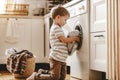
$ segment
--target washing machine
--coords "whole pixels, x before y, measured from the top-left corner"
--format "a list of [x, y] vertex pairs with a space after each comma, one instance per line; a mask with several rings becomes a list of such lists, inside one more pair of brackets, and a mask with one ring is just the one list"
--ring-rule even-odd
[[64, 32], [66, 35], [71, 31], [75, 30], [76, 25], [79, 25], [77, 24], [81, 25], [83, 32], [83, 37], [82, 46], [79, 50], [75, 51], [72, 55], [68, 57], [67, 61], [67, 65], [70, 66], [70, 73], [71, 77], [75, 77], [76, 78], [85, 80], [89, 80], [89, 51], [90, 53], [89, 48], [89, 4], [88, 0], [82, 0], [73, 5], [68, 7], [67, 8], [70, 13], [70, 17], [67, 22], [67, 23], [63, 28]]

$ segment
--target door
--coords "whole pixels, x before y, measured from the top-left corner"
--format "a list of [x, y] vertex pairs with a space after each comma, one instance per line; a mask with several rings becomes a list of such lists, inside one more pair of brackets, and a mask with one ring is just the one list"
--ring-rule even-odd
[[100, 71], [107, 72], [107, 24], [106, 20], [107, 22], [107, 16], [106, 18], [107, 13], [106, 4], [106, 0], [91, 0], [91, 4], [90, 9], [91, 7], [90, 11], [91, 9], [90, 13], [91, 11], [90, 15], [91, 13], [90, 20], [90, 59], [91, 57], [90, 61], [91, 59], [90, 63], [90, 67], [93, 71], [94, 70]]

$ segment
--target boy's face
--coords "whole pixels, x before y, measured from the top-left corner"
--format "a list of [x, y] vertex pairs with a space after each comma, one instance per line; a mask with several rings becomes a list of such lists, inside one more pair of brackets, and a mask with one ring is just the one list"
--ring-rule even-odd
[[56, 19], [58, 25], [61, 27], [65, 25], [67, 20], [69, 17], [68, 15], [64, 16], [60, 16], [58, 15]]

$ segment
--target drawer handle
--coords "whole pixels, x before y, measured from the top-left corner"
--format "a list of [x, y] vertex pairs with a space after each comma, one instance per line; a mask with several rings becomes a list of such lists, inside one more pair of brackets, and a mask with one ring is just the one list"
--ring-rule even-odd
[[104, 35], [96, 35], [93, 37], [104, 37]]
[[84, 10], [85, 9], [84, 4], [83, 6], [78, 9], [80, 10]]

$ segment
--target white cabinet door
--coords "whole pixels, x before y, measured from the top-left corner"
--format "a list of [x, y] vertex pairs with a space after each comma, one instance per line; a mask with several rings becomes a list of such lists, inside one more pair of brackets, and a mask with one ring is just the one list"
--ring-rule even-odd
[[16, 47], [19, 49], [24, 49], [32, 51], [31, 50], [31, 28], [32, 30], [31, 26], [32, 22], [31, 24], [31, 19], [17, 19], [17, 23], [18, 29], [19, 41], [17, 45], [16, 43]]
[[90, 14], [91, 14], [90, 19], [91, 20], [90, 23], [91, 26], [90, 31], [91, 32], [90, 39], [90, 59], [91, 57], [90, 62], [90, 68], [94, 70], [100, 71], [107, 72], [107, 27], [106, 23], [107, 25], [106, 19], [107, 21], [106, 11], [107, 13], [106, 6], [106, 0], [91, 0], [90, 11], [91, 9]]
[[91, 52], [90, 59], [91, 57], [90, 62], [90, 68], [94, 70], [106, 72], [107, 70], [107, 38], [106, 40], [107, 36], [106, 38], [106, 32], [103, 32], [99, 33], [92, 33], [91, 36], [91, 44], [90, 49], [91, 51], [90, 54]]
[[32, 19], [32, 34], [31, 32], [32, 40], [32, 51], [35, 55], [36, 57], [36, 61], [37, 63], [42, 62], [42, 61], [44, 57], [44, 24], [43, 19]]
[[106, 13], [107, 15], [106, 11], [107, 13], [106, 8], [106, 0], [91, 0], [91, 4], [90, 8], [91, 12], [90, 10], [91, 18], [90, 16], [91, 22], [90, 21], [91, 26], [91, 30], [89, 31], [93, 32], [102, 31], [106, 31], [107, 27], [106, 29], [106, 20], [107, 18]]
[[0, 64], [6, 63], [5, 49], [5, 44], [4, 46], [5, 42], [4, 44], [6, 32], [7, 20], [6, 18], [0, 18]]
[[[31, 50], [31, 20], [29, 19], [17, 19], [15, 22], [15, 24], [18, 26], [11, 26], [11, 28], [9, 28], [9, 31], [8, 28], [7, 24], [8, 26], [8, 20], [10, 19], [5, 18], [1, 18], [0, 21], [0, 64], [6, 63], [6, 61], [5, 50], [9, 48], [13, 48], [22, 49]], [[6, 39], [7, 35], [5, 34], [8, 34], [11, 29], [12, 33], [15, 33], [13, 34], [17, 35], [17, 40], [16, 38], [17, 42], [13, 43], [10, 42], [10, 40], [6, 41]], [[8, 31], [7, 33], [7, 29]], [[12, 34], [11, 36], [13, 36]]]

